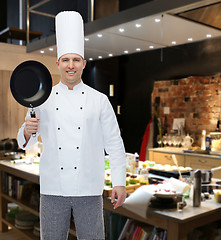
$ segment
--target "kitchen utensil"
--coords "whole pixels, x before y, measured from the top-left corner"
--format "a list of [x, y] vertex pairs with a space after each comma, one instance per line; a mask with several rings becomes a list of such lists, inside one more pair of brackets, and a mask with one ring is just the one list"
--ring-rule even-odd
[[172, 153], [172, 158], [174, 163], [178, 169], [179, 175], [180, 176], [180, 180], [182, 180], [182, 176], [178, 166], [178, 163], [175, 155], [173, 154]]
[[48, 69], [41, 63], [37, 61], [29, 60], [31, 61], [26, 61], [17, 66], [13, 72], [11, 76], [10, 83], [11, 92], [16, 101], [20, 104], [26, 107], [32, 108], [31, 117], [35, 117], [35, 113], [34, 108], [40, 105], [46, 101], [49, 96], [51, 92], [52, 86], [52, 80], [51, 75]]
[[189, 136], [189, 135], [188, 133], [186, 137], [185, 135], [183, 142], [184, 140], [183, 145], [185, 147], [191, 147], [194, 142], [194, 139]]
[[29, 107], [33, 108], [38, 106], [45, 102], [49, 96], [51, 92], [52, 86], [52, 79], [49, 71], [42, 63], [35, 61], [26, 61], [17, 66], [13, 72], [10, 81], [10, 86], [12, 94], [16, 101], [25, 107]]

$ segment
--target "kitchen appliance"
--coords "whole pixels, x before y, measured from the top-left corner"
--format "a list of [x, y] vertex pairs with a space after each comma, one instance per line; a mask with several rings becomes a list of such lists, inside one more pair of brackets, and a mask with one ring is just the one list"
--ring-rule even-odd
[[8, 138], [0, 140], [0, 150], [4, 151], [4, 152], [8, 151], [6, 152], [11, 151], [17, 151], [18, 149], [18, 144], [16, 139], [13, 139]]
[[[211, 182], [213, 176], [213, 172], [217, 170], [220, 170], [221, 168], [221, 166], [218, 167], [214, 168], [213, 168], [209, 170], [207, 169], [201, 169], [201, 180], [203, 184], [207, 184]], [[194, 170], [191, 170], [190, 173], [191, 178], [193, 179], [194, 177]]]

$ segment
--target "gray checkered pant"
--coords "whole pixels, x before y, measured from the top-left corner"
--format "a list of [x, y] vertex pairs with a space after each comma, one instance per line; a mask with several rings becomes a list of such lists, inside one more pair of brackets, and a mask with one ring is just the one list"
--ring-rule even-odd
[[48, 195], [40, 195], [40, 220], [41, 240], [67, 240], [70, 226], [71, 213], [72, 211], [73, 216], [78, 239], [83, 240], [92, 240], [96, 239], [103, 240], [105, 239], [104, 234], [103, 206], [103, 201], [102, 196], [95, 196], [73, 197], [68, 197]]

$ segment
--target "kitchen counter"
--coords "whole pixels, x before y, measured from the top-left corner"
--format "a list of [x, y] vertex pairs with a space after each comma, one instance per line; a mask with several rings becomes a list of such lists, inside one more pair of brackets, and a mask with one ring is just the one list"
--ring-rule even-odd
[[142, 217], [127, 209], [123, 207], [118, 208], [115, 210], [113, 210], [112, 205], [109, 198], [104, 198], [104, 203], [105, 209], [109, 210], [136, 220], [145, 223], [167, 230], [167, 240], [188, 240], [188, 234], [192, 232], [196, 228], [201, 227], [221, 219], [221, 203], [216, 203], [212, 194], [211, 199], [207, 200], [201, 202], [201, 207], [193, 207], [191, 198], [184, 201], [188, 204], [184, 208], [182, 212], [178, 212], [177, 209], [166, 209], [148, 208], [146, 213], [146, 217]]
[[[161, 210], [148, 208], [147, 213], [145, 218], [139, 216], [123, 207], [120, 207], [113, 211], [113, 205], [111, 202], [109, 197], [104, 197], [104, 209], [106, 209], [145, 223], [162, 228], [167, 230], [167, 240], [187, 240], [187, 235], [195, 228], [208, 224], [217, 220], [221, 218], [221, 204], [215, 202], [213, 198], [201, 203], [201, 207], [197, 208], [192, 207], [192, 203], [191, 200], [187, 200], [187, 205], [181, 213], [174, 209]], [[38, 164], [14, 164], [7, 161], [0, 161], [0, 176], [4, 171], [15, 176], [24, 178], [35, 183], [39, 183]], [[8, 196], [1, 191], [0, 192], [0, 200], [1, 206], [0, 213], [0, 231], [7, 231], [8, 227], [8, 224], [13, 227], [19, 231], [14, 225], [10, 225], [10, 223], [3, 217], [7, 211], [7, 201], [15, 202], [20, 205], [24, 208], [35, 213], [37, 215], [39, 214], [23, 203]], [[26, 232], [22, 231], [25, 236]]]
[[221, 155], [217, 155], [212, 153], [214, 152], [204, 153], [199, 153], [191, 151], [192, 152], [187, 152], [188, 150], [184, 148], [168, 147], [160, 147], [158, 148], [150, 148], [147, 150], [151, 151], [163, 153], [175, 154], [179, 155], [190, 156], [207, 157], [215, 159], [221, 159]]

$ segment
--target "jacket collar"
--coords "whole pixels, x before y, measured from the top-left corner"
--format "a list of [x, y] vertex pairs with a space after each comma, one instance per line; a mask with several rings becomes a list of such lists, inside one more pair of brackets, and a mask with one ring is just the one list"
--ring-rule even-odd
[[[74, 91], [82, 89], [82, 88], [84, 84], [82, 80], [80, 83], [75, 86], [74, 87], [73, 89]], [[72, 91], [70, 90], [69, 90], [67, 86], [60, 81], [58, 85], [59, 85], [59, 87], [66, 91]]]

